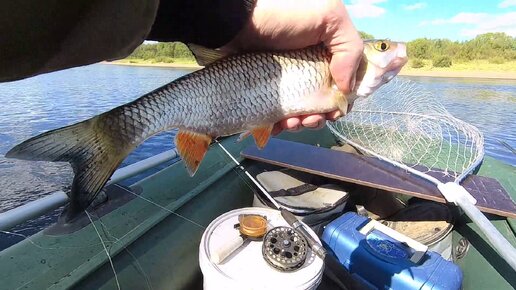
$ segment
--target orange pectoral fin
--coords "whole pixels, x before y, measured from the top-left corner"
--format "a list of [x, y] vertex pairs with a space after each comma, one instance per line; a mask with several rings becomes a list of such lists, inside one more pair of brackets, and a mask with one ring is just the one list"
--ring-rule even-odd
[[256, 128], [255, 128], [251, 130], [251, 134], [253, 135], [256, 144], [259, 149], [263, 149], [266, 145], [268, 141], [270, 138], [273, 125], [268, 125]]
[[180, 130], [177, 134], [175, 139], [176, 147], [180, 155], [181, 156], [190, 176], [193, 176], [196, 172], [204, 156], [207, 151], [212, 140], [210, 136], [203, 134], [197, 133], [190, 131]]

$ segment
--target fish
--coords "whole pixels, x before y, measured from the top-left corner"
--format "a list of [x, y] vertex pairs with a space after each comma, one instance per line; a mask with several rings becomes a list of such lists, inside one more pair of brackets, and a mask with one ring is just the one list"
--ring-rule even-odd
[[190, 177], [194, 175], [214, 138], [240, 133], [253, 136], [258, 147], [263, 148], [268, 143], [274, 123], [288, 117], [316, 113], [324, 113], [338, 109], [346, 114], [349, 100], [367, 96], [394, 77], [407, 61], [406, 47], [404, 43], [387, 40], [364, 41], [364, 53], [357, 74], [356, 89], [350, 94], [346, 95], [339, 91], [330, 73], [331, 54], [325, 46], [318, 45], [296, 50], [272, 52], [251, 52], [228, 56], [220, 51], [193, 45], [189, 45], [198, 62], [205, 67], [175, 80], [140, 97], [133, 101], [79, 123], [46, 132], [31, 138], [12, 148], [5, 156], [9, 158], [38, 161], [69, 162], [73, 168], [74, 176], [69, 196], [69, 204], [63, 214], [65, 221], [70, 221], [89, 206], [127, 155], [152, 135], [176, 128], [175, 146], [185, 165]]

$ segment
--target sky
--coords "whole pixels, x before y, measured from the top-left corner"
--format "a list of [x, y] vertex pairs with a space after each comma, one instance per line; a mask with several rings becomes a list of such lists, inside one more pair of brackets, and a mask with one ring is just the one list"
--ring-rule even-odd
[[431, 38], [444, 38], [462, 41], [471, 39], [480, 34], [490, 32], [503, 32], [516, 38], [516, 0], [434, 0], [430, 1], [412, 0], [343, 0], [357, 29], [371, 34], [376, 38], [387, 38], [399, 41], [407, 41], [422, 37]]

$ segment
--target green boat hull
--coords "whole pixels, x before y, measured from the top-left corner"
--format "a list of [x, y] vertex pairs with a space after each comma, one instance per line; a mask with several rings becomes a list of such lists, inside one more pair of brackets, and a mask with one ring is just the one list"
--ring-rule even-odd
[[[94, 223], [111, 256], [116, 275], [122, 289], [202, 289], [202, 275], [198, 263], [198, 247], [204, 228], [215, 218], [223, 213], [235, 208], [251, 206], [255, 188], [218, 147], [212, 146], [195, 177], [189, 177], [180, 161], [132, 185], [131, 189], [144, 198], [135, 198], [105, 215]], [[90, 224], [69, 234], [52, 235], [44, 231], [0, 252], [0, 289], [116, 289], [116, 280], [108, 257], [94, 227]], [[453, 234], [454, 246], [464, 237], [470, 242], [469, 249], [464, 257], [457, 261], [464, 273], [463, 289], [514, 289], [516, 285], [515, 273], [504, 260], [490, 247], [477, 227], [462, 216], [456, 223]], [[477, 174], [498, 179], [512, 197], [516, 198], [516, 175], [515, 168], [492, 158], [487, 157]], [[335, 140], [327, 129], [316, 131], [307, 131], [295, 134], [283, 133], [281, 138], [327, 147], [335, 145]], [[515, 230], [516, 220], [489, 216], [495, 226], [512, 244], [516, 245]], [[237, 144], [233, 136], [222, 141], [234, 156], [239, 156], [239, 152], [253, 141], [249, 139]], [[245, 159], [242, 164], [251, 172], [260, 166], [256, 163]]]

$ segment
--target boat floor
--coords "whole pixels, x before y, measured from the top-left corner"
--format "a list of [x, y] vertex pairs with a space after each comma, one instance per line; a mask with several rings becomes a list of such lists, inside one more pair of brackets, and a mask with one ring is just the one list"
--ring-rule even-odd
[[[5, 289], [116, 289], [117, 279], [122, 289], [201, 289], [203, 281], [198, 261], [198, 250], [200, 239], [206, 226], [219, 215], [235, 208], [250, 206], [256, 189], [219, 149], [214, 147], [208, 152], [195, 177], [189, 177], [181, 162], [176, 163], [130, 186], [133, 191], [139, 193], [139, 197], [105, 215], [95, 222], [110, 254], [116, 274], [116, 279], [105, 250], [91, 224], [70, 234], [57, 236], [41, 232], [5, 250], [0, 253], [0, 279]], [[476, 226], [464, 217], [458, 217], [452, 236], [454, 248], [466, 239], [468, 247], [467, 254], [455, 261], [464, 271], [463, 289], [516, 289], [516, 279], [513, 270], [488, 244]], [[514, 168], [487, 157], [478, 174], [497, 178], [511, 196], [516, 198], [516, 189]], [[336, 143], [327, 129], [293, 134], [283, 134], [281, 138], [329, 148]], [[516, 221], [489, 215], [490, 220], [512, 244], [516, 245], [514, 233]], [[235, 138], [229, 138], [222, 141], [234, 156], [250, 144], [251, 140], [235, 143]], [[254, 175], [264, 170], [264, 164], [244, 159], [243, 166]], [[325, 278], [319, 289], [341, 289]], [[357, 190], [352, 184], [349, 190]]]

